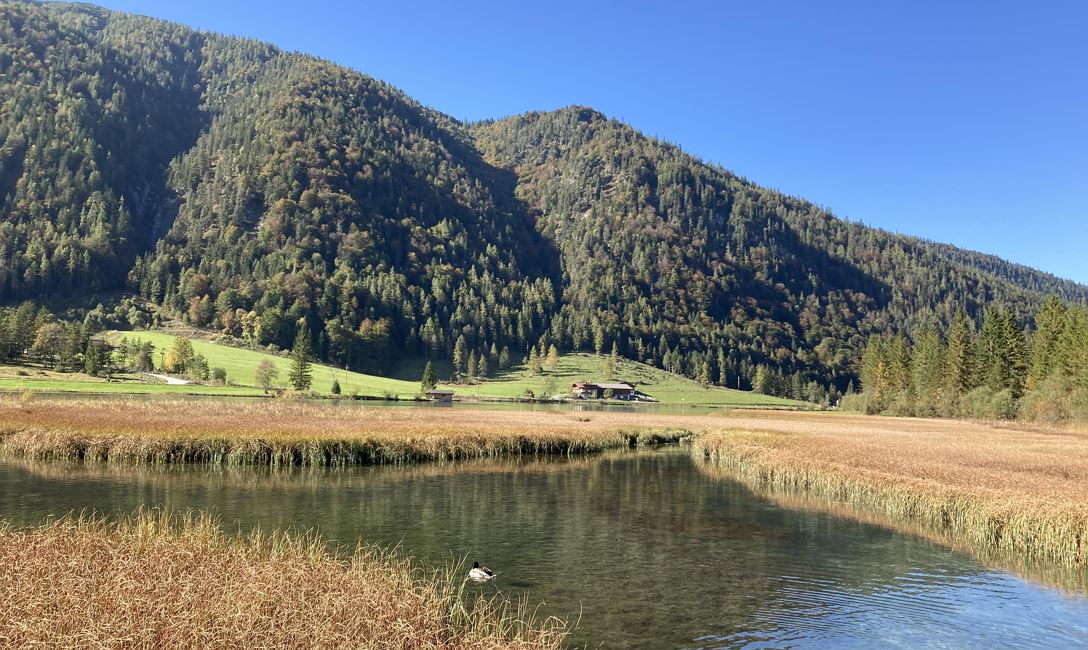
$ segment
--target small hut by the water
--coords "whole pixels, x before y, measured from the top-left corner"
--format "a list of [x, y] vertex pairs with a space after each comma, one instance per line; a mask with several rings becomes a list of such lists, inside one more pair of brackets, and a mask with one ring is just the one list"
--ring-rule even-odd
[[436, 402], [448, 403], [452, 402], [455, 393], [453, 390], [445, 389], [433, 389], [426, 391], [425, 395], [429, 401]]

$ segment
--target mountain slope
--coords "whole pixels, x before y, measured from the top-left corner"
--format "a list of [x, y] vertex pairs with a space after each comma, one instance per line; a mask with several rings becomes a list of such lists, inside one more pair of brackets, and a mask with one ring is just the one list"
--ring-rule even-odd
[[827, 385], [841, 391], [854, 376], [863, 341], [871, 332], [909, 331], [930, 320], [946, 324], [961, 307], [978, 319], [983, 305], [1000, 301], [1025, 319], [1050, 292], [1069, 300], [1088, 300], [1088, 288], [988, 256], [845, 222], [805, 201], [762, 188], [580, 106], [467, 126], [421, 105], [388, 84], [330, 63], [253, 41], [198, 32], [181, 26], [81, 5], [0, 1], [0, 303], [128, 289], [146, 298], [171, 316], [261, 344], [289, 346], [301, 326], [309, 329], [320, 357], [339, 366], [375, 373], [391, 369], [401, 355], [451, 358], [467, 373], [506, 368], [548, 348], [609, 350], [708, 382], [820, 400]]
[[996, 300], [1025, 315], [1033, 311], [1046, 291], [1070, 300], [1084, 300], [1088, 293], [1083, 286], [987, 256], [845, 222], [807, 202], [761, 188], [586, 108], [573, 107], [549, 113], [534, 113], [476, 125], [473, 132], [490, 161], [513, 170], [519, 177], [518, 194], [539, 216], [538, 225], [561, 252], [563, 297], [560, 319], [577, 336], [598, 327], [621, 331], [620, 350], [627, 355], [673, 365], [679, 349], [684, 371], [694, 374], [703, 361], [684, 350], [726, 348], [729, 377], [751, 378], [758, 362], [792, 370], [817, 367], [833, 376], [849, 372], [862, 335], [892, 328], [910, 330], [931, 318], [946, 324], [960, 307], [977, 317], [983, 305]]

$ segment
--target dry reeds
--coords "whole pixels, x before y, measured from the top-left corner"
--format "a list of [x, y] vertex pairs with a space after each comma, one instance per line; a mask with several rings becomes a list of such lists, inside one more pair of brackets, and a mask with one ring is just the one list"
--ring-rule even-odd
[[153, 401], [44, 400], [26, 403], [0, 400], [0, 452], [37, 460], [86, 460], [149, 463], [203, 463], [326, 466], [395, 463], [520, 455], [593, 453], [612, 448], [680, 440], [692, 431], [629, 417], [577, 419], [573, 414], [477, 410], [338, 406], [277, 402]]
[[1088, 437], [1082, 434], [1012, 429], [946, 421], [811, 417], [807, 427], [798, 427], [796, 417], [782, 421], [762, 420], [763, 431], [724, 431], [696, 439], [692, 450], [696, 458], [707, 465], [728, 470], [754, 487], [801, 491], [837, 503], [852, 504], [886, 514], [894, 520], [917, 522], [949, 535], [987, 558], [1015, 558], [1019, 562], [1054, 564], [1083, 569], [1088, 565]]
[[114, 524], [98, 519], [67, 519], [28, 531], [0, 528], [0, 647], [65, 647], [406, 648], [560, 648], [567, 632], [554, 618], [535, 623], [522, 609], [502, 600], [466, 597], [460, 572], [449, 571], [426, 574], [397, 554], [360, 546], [349, 558], [330, 555], [314, 536], [278, 534], [228, 538], [217, 524], [206, 517], [171, 517], [161, 512], [146, 512]]

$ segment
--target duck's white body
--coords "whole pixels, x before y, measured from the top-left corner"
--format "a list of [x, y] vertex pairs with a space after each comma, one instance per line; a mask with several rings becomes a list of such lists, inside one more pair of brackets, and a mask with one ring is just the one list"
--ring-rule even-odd
[[473, 565], [468, 574], [468, 579], [479, 582], [483, 582], [495, 578], [495, 573], [488, 568], [480, 565], [478, 562], [474, 562]]

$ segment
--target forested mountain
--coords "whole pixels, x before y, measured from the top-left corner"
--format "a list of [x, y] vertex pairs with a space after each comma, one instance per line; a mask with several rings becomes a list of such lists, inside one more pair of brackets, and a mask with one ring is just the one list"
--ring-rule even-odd
[[381, 81], [309, 56], [282, 52], [268, 45], [83, 5], [0, 1], [0, 301], [45, 300], [109, 291], [133, 291], [168, 314], [263, 345], [291, 346], [299, 327], [308, 327], [321, 357], [359, 370], [384, 371], [399, 354], [488, 359], [490, 365], [552, 347], [610, 350], [712, 382], [818, 398], [829, 384], [841, 391], [853, 377], [868, 333], [912, 332], [925, 323], [945, 327], [961, 307], [978, 320], [985, 304], [1000, 303], [1025, 324], [1048, 292], [1071, 302], [1088, 298], [1088, 288], [994, 258], [842, 221], [806, 202], [755, 185], [590, 110], [576, 107], [467, 126], [423, 106]]

